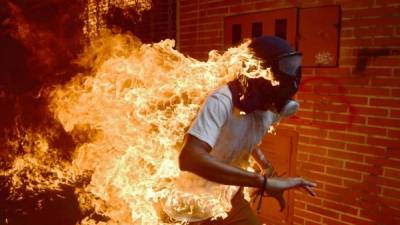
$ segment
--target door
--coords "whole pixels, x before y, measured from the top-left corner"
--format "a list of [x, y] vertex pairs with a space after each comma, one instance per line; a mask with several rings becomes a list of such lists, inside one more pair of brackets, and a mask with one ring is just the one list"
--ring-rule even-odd
[[[279, 176], [282, 174], [286, 177], [289, 176], [295, 176], [296, 170], [296, 157], [298, 138], [298, 133], [295, 131], [284, 129], [277, 129], [276, 135], [268, 134], [263, 140], [260, 147], [266, 157], [272, 164], [275, 168]], [[260, 211], [259, 218], [262, 222], [268, 225], [273, 224], [292, 224], [294, 205], [294, 200], [292, 191], [286, 191], [284, 195], [286, 202], [286, 207], [281, 213], [279, 203], [272, 197], [263, 198], [262, 207]], [[257, 208], [257, 205], [253, 206]]]

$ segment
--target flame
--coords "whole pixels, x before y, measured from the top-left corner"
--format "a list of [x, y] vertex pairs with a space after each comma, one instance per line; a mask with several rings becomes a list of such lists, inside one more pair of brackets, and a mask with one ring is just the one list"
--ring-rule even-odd
[[61, 190], [60, 185], [73, 183], [76, 179], [75, 174], [68, 172], [68, 165], [57, 156], [55, 151], [50, 148], [46, 137], [39, 133], [28, 130], [15, 139], [9, 141], [9, 144], [17, 148], [21, 148], [25, 150], [25, 154], [19, 157], [15, 158], [9, 170], [0, 171], [0, 176], [5, 176], [10, 177], [12, 193], [11, 197], [16, 199], [24, 197], [20, 191], [23, 190], [35, 195], [45, 191], [49, 189], [54, 190]]
[[[160, 204], [163, 200], [176, 201], [180, 200], [168, 198], [175, 189], [175, 178], [179, 175], [178, 158], [180, 147], [185, 131], [191, 123], [208, 93], [241, 74], [251, 77], [261, 76], [273, 82], [270, 70], [262, 68], [260, 60], [254, 57], [248, 47], [249, 41], [228, 50], [222, 54], [216, 51], [210, 51], [208, 60], [204, 62], [188, 57], [175, 50], [173, 40], [166, 40], [153, 44], [143, 44], [136, 38], [130, 35], [104, 33], [91, 43], [78, 62], [91, 70], [90, 74], [79, 74], [66, 85], [55, 87], [49, 96], [50, 101], [49, 108], [66, 132], [73, 134], [83, 134], [91, 136], [76, 148], [71, 162], [59, 161], [56, 155], [52, 155], [45, 137], [34, 132], [25, 138], [35, 144], [25, 147], [33, 150], [20, 157], [16, 158], [10, 170], [1, 173], [13, 177], [13, 186], [24, 187], [35, 191], [49, 189], [57, 190], [62, 185], [75, 185], [81, 177], [89, 175], [89, 183], [75, 188], [83, 212], [93, 208], [96, 213], [108, 218], [106, 222], [100, 222], [86, 216], [79, 224], [172, 224], [162, 212]], [[213, 217], [223, 216], [230, 207], [230, 199], [207, 195], [205, 200], [203, 196], [188, 196], [194, 199], [202, 198], [206, 204], [197, 206], [206, 210], [212, 204]], [[22, 183], [20, 174], [27, 173], [29, 178]], [[52, 174], [49, 179], [41, 174]], [[188, 200], [188, 208], [193, 203]]]

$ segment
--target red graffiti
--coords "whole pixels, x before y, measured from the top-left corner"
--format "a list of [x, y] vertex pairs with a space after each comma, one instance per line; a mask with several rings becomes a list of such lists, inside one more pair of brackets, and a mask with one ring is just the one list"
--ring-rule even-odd
[[[300, 125], [304, 125], [311, 126], [323, 129], [329, 129], [342, 130], [353, 125], [357, 113], [355, 107], [351, 103], [346, 94], [346, 89], [337, 79], [328, 77], [311, 77], [303, 80], [298, 92], [310, 93], [314, 99], [314, 100], [309, 101], [313, 103], [312, 111], [313, 116], [312, 120], [300, 117], [302, 116], [293, 116], [289, 118], [289, 122], [294, 123]], [[348, 109], [347, 119], [345, 123], [340, 123], [330, 122], [325, 119], [318, 119], [316, 115], [326, 113], [324, 110], [319, 108], [318, 105], [326, 105], [328, 106], [332, 104], [332, 101], [340, 105], [345, 109]], [[327, 86], [330, 87], [332, 92], [328, 93], [322, 89]], [[307, 102], [307, 99], [304, 101]]]

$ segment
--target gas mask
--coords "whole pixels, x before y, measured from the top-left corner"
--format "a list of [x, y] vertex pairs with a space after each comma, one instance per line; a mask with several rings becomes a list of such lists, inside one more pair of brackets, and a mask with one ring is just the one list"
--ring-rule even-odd
[[302, 54], [299, 52], [293, 51], [293, 52], [282, 54], [275, 57], [274, 58], [272, 64], [272, 71], [280, 76], [285, 77], [289, 77], [293, 78], [297, 76], [300, 70], [301, 65], [302, 61]]
[[[301, 67], [302, 57], [301, 53], [297, 52], [290, 52], [278, 56], [273, 60], [271, 69], [274, 74], [274, 77], [279, 81], [279, 85], [273, 87], [269, 90], [272, 94], [272, 101], [274, 106], [279, 113], [287, 103], [296, 93], [298, 91], [301, 79]], [[267, 95], [269, 93], [263, 92]]]
[[299, 103], [297, 101], [293, 100], [288, 100], [280, 112], [280, 116], [283, 118], [285, 118], [289, 117], [293, 115], [298, 111], [299, 107]]

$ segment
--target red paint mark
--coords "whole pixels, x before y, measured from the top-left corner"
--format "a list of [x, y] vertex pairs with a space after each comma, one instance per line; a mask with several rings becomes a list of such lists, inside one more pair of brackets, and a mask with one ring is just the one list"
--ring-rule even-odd
[[[290, 122], [299, 125], [304, 125], [311, 126], [323, 129], [327, 129], [342, 130], [348, 127], [351, 127], [354, 122], [357, 112], [355, 108], [351, 103], [346, 94], [346, 88], [340, 83], [338, 79], [327, 77], [313, 77], [311, 78], [307, 78], [303, 80], [300, 86], [299, 91], [306, 92], [311, 92], [313, 95], [322, 97], [320, 98], [322, 99], [318, 102], [313, 101], [313, 112], [314, 118], [311, 120], [302, 118], [298, 116], [293, 116], [289, 118]], [[348, 118], [345, 124], [331, 122], [318, 120], [315, 116], [317, 112], [324, 112], [315, 107], [316, 103], [326, 104], [327, 105], [331, 104], [331, 101], [341, 104], [348, 109]], [[321, 84], [332, 87], [334, 93], [331, 94], [321, 91]], [[306, 86], [308, 85], [313, 85], [310, 87]]]

